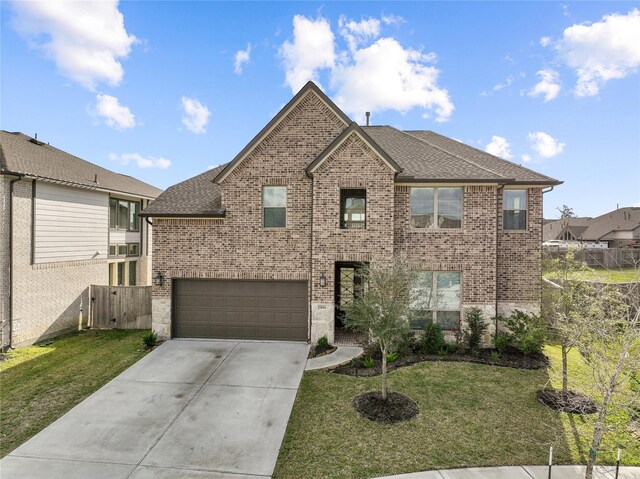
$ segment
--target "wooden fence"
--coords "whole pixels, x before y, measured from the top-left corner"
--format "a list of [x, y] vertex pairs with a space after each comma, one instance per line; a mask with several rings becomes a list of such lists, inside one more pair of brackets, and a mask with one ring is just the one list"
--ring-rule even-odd
[[[575, 259], [585, 262], [589, 267], [602, 268], [612, 268], [635, 267], [640, 265], [640, 250], [636, 249], [607, 248], [601, 249], [591, 249], [577, 250], [574, 254]], [[565, 255], [567, 251], [560, 251], [549, 248], [545, 250], [545, 254], [549, 257], [554, 258]]]
[[114, 286], [90, 285], [91, 309], [89, 327], [97, 329], [151, 329], [151, 286]]

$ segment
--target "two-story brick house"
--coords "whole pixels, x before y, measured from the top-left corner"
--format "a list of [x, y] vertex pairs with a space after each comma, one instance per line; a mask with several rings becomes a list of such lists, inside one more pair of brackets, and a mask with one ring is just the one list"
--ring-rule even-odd
[[153, 219], [155, 241], [153, 263], [153, 327], [162, 337], [194, 337], [314, 340], [325, 334], [331, 341], [341, 326], [341, 314], [358, 290], [361, 265], [390, 258], [403, 251], [421, 273], [416, 289], [426, 298], [416, 308], [416, 329], [425, 321], [435, 321], [446, 330], [458, 325], [466, 307], [480, 307], [489, 317], [518, 308], [530, 311], [539, 310], [539, 294], [543, 190], [561, 182], [429, 131], [402, 131], [386, 126], [361, 127], [351, 121], [317, 86], [309, 82], [232, 161], [167, 189], [141, 213]]
[[138, 217], [139, 211], [160, 194], [161, 190], [129, 176], [113, 172], [19, 132], [0, 131], [0, 346], [2, 350], [36, 342], [87, 326], [90, 308], [89, 285], [149, 285], [151, 276], [152, 234], [150, 226]]

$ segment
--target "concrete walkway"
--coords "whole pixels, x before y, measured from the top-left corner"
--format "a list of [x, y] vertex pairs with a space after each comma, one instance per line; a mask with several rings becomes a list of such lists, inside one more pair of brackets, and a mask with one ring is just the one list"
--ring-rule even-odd
[[360, 347], [354, 347], [340, 346], [332, 353], [317, 357], [308, 359], [305, 370], [316, 370], [334, 367], [344, 364], [363, 353], [363, 349]]
[[[548, 466], [512, 466], [505, 467], [471, 468], [429, 471], [381, 477], [374, 479], [548, 479]], [[568, 465], [566, 466], [552, 466], [552, 479], [584, 479], [585, 466]], [[615, 479], [615, 466], [596, 466], [594, 473], [594, 479]], [[640, 479], [640, 467], [621, 467], [618, 479]]]
[[271, 477], [306, 362], [309, 347], [305, 343], [174, 340], [163, 344], [41, 432], [0, 461], [1, 479], [28, 478], [69, 479], [82, 478], [103, 479], [179, 479], [234, 479]]

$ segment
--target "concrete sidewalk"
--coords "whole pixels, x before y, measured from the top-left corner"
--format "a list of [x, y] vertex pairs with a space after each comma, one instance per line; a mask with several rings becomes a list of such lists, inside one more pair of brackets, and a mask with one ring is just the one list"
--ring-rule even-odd
[[59, 419], [0, 461], [2, 479], [21, 478], [72, 479], [76, 478], [109, 479], [181, 478], [220, 479], [264, 478], [272, 475], [306, 361], [309, 346], [305, 343], [195, 340], [173, 340], [163, 344]]
[[[420, 472], [380, 477], [374, 479], [548, 479], [548, 466], [510, 466], [508, 467], [494, 467], [441, 470]], [[584, 479], [585, 466], [574, 465], [552, 466], [552, 479]], [[594, 479], [615, 479], [615, 466], [596, 466], [594, 473]], [[640, 467], [620, 467], [618, 479], [640, 479]]]
[[361, 347], [340, 346], [332, 353], [317, 357], [308, 359], [305, 370], [316, 370], [329, 368], [338, 366], [346, 363], [362, 354], [363, 350]]

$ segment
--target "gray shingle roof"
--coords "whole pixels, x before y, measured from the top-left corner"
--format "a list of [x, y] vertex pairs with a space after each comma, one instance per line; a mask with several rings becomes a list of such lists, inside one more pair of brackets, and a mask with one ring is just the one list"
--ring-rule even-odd
[[5, 174], [13, 173], [47, 181], [84, 188], [109, 190], [149, 198], [157, 197], [163, 191], [146, 183], [126, 175], [113, 172], [44, 143], [36, 141], [28, 136], [18, 132], [9, 132], [0, 130], [0, 172]]
[[180, 217], [197, 216], [223, 216], [225, 210], [221, 203], [220, 186], [212, 181], [225, 167], [226, 163], [168, 188], [142, 212], [140, 216], [176, 216]]
[[[576, 238], [586, 241], [595, 241], [607, 239], [608, 234], [615, 231], [631, 231], [640, 228], [640, 207], [625, 207], [610, 212], [594, 218], [583, 217], [579, 218], [570, 218], [568, 224], [568, 228]], [[543, 226], [543, 237], [545, 240], [554, 239], [562, 232], [562, 220], [558, 220]]]
[[533, 184], [556, 185], [559, 181], [503, 159], [431, 131], [401, 131], [388, 126], [362, 127], [403, 169], [403, 173], [398, 177], [398, 181], [425, 180], [433, 181], [438, 180], [453, 181], [457, 180], [474, 181], [490, 180], [497, 181], [506, 181], [511, 184]]

